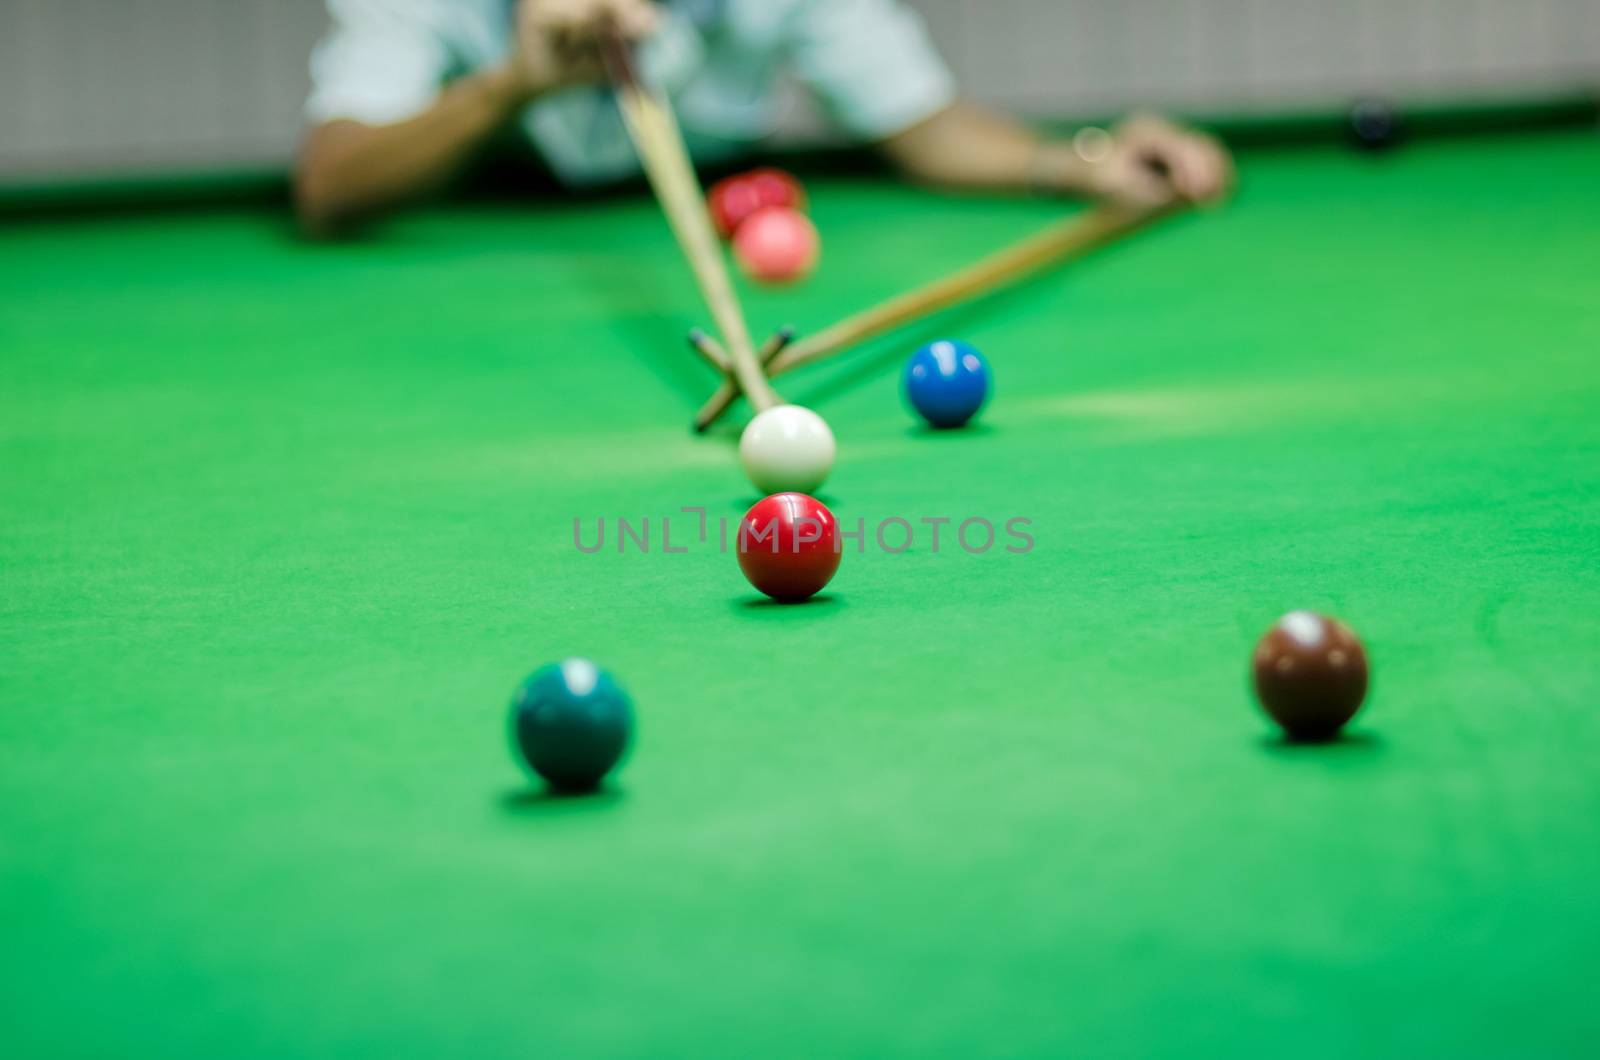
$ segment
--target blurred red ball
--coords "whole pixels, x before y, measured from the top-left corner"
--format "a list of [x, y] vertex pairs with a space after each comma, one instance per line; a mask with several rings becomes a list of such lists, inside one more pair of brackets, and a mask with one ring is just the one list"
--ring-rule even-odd
[[763, 207], [770, 206], [784, 207], [804, 211], [807, 206], [807, 196], [798, 179], [783, 170], [772, 167], [764, 167], [750, 171], [746, 176], [755, 189], [756, 196]]
[[840, 565], [842, 544], [836, 519], [825, 505], [804, 493], [789, 492], [770, 495], [753, 505], [742, 519], [738, 530], [737, 549], [740, 568], [755, 589], [780, 602], [798, 602], [813, 596], [828, 584]]
[[768, 206], [744, 221], [735, 234], [733, 244], [735, 257], [746, 274], [759, 281], [770, 283], [788, 283], [804, 278], [815, 268], [820, 257], [820, 236], [809, 218], [794, 209]]
[[803, 187], [793, 176], [779, 169], [767, 167], [728, 177], [712, 186], [708, 198], [708, 203], [716, 229], [723, 239], [731, 239], [743, 223], [758, 211], [768, 207], [784, 207], [803, 211], [807, 201]]

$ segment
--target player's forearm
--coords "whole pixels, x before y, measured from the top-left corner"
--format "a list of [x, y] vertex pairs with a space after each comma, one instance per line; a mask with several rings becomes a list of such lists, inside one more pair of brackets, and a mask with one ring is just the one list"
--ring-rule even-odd
[[1086, 166], [1069, 144], [1046, 141], [1020, 122], [975, 104], [959, 102], [884, 142], [883, 149], [892, 162], [913, 179], [950, 188], [995, 191], [1045, 191], [1066, 194], [1082, 194], [1088, 192]]
[[333, 122], [313, 130], [306, 140], [296, 175], [296, 209], [305, 230], [320, 235], [434, 190], [448, 181], [474, 153], [526, 100], [513, 78], [494, 70], [463, 79], [445, 90], [427, 110], [408, 120], [376, 127], [349, 121]]

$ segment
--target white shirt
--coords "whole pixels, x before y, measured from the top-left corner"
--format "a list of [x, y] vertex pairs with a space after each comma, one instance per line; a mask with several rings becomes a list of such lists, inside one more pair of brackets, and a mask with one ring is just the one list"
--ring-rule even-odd
[[[840, 128], [863, 141], [885, 138], [933, 114], [954, 99], [955, 85], [918, 16], [896, 0], [680, 0], [665, 6], [661, 31], [643, 46], [639, 60], [649, 78], [670, 93], [692, 155], [703, 161], [736, 156], [773, 132], [781, 118], [780, 79], [787, 72], [809, 89]], [[342, 118], [379, 125], [403, 120], [425, 110], [448, 81], [503, 61], [511, 50], [513, 0], [327, 0], [333, 25], [313, 54], [308, 117], [314, 124]], [[518, 123], [556, 175], [571, 185], [591, 185], [635, 176], [640, 167], [608, 88], [582, 87], [559, 91], [528, 106]]]

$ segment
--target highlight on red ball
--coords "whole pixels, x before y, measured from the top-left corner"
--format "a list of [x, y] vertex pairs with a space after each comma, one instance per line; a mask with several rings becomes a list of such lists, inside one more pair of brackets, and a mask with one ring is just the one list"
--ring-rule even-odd
[[741, 570], [754, 588], [775, 600], [788, 603], [799, 602], [814, 596], [831, 581], [843, 557], [838, 523], [831, 511], [817, 499], [794, 491], [766, 496], [747, 511], [738, 528], [737, 553]]

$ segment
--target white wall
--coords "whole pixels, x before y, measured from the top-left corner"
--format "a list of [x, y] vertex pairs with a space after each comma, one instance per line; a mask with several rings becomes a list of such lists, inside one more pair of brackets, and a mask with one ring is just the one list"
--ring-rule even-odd
[[1108, 112], [1136, 103], [1169, 104], [1189, 109], [1233, 111], [1327, 104], [1369, 89], [1443, 98], [1500, 93], [1528, 93], [1600, 83], [1600, 0], [1105, 0], [919, 0], [950, 59], [983, 97], [1041, 114]]
[[[971, 94], [1034, 114], [1061, 117], [1105, 113], [1143, 102], [1196, 110], [1264, 109], [1331, 102], [1364, 88], [1386, 88], [1443, 98], [1600, 85], [1600, 0], [910, 0], [926, 13], [937, 37]], [[323, 26], [322, 0], [0, 0], [0, 181], [117, 172], [195, 171], [276, 165], [288, 158], [298, 133], [307, 52]]]
[[307, 52], [324, 25], [321, 0], [0, 0], [0, 176], [61, 175], [83, 172], [227, 169], [278, 163], [288, 157], [298, 131], [298, 109], [305, 93]]

